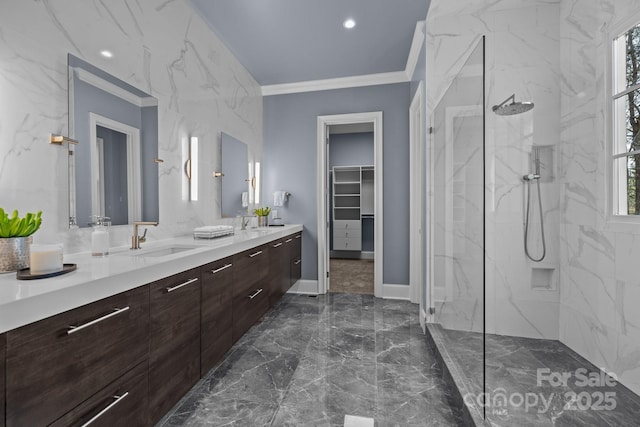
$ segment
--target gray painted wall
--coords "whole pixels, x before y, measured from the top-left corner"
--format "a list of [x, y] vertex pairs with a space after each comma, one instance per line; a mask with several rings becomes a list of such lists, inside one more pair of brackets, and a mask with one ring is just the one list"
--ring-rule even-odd
[[374, 165], [374, 145], [373, 132], [359, 133], [337, 134], [330, 135], [329, 142], [330, 147], [329, 152], [329, 169], [335, 166]]
[[383, 111], [384, 201], [384, 223], [383, 282], [387, 284], [409, 284], [409, 157], [408, 108], [410, 101], [410, 83], [396, 84], [270, 96], [263, 99], [264, 124], [263, 163], [263, 197], [271, 202], [274, 190], [286, 190], [292, 194], [287, 205], [278, 209], [280, 215], [286, 223], [300, 223], [304, 226], [302, 279], [317, 280], [317, 215], [316, 192], [317, 158], [316, 152], [317, 116], [364, 112]]

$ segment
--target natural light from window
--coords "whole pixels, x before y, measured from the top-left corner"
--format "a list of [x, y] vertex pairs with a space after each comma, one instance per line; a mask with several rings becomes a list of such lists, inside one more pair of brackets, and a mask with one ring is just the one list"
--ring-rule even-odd
[[640, 215], [640, 23], [615, 38], [613, 48], [613, 154], [613, 186], [613, 206], [615, 215]]

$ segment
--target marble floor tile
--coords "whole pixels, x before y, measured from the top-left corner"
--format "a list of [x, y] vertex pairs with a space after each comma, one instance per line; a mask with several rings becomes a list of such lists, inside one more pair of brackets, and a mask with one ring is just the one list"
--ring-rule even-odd
[[[486, 354], [482, 352], [483, 334], [443, 329], [445, 338], [442, 342], [455, 365], [454, 369], [461, 373], [459, 380], [465, 383], [461, 386], [475, 394], [487, 391], [493, 404], [486, 409], [489, 424], [495, 426], [625, 426], [640, 426], [637, 415], [640, 411], [640, 398], [622, 385], [606, 386], [584, 385], [582, 379], [576, 375], [579, 368], [582, 375], [600, 376], [602, 371], [558, 341], [493, 335], [487, 334], [485, 338]], [[567, 375], [566, 383], [553, 383], [541, 376], [541, 372], [554, 375]], [[613, 406], [607, 406], [602, 396], [608, 392], [613, 400]], [[499, 394], [511, 399], [506, 403], [497, 399]]]
[[460, 426], [448, 403], [448, 389], [436, 367], [435, 359], [423, 335], [416, 331], [418, 307], [405, 301], [384, 301], [369, 295], [329, 294], [315, 298], [298, 295], [287, 295], [235, 344], [219, 365], [205, 376], [159, 424], [166, 427], [195, 426], [343, 426], [345, 415], [373, 418], [376, 426]]

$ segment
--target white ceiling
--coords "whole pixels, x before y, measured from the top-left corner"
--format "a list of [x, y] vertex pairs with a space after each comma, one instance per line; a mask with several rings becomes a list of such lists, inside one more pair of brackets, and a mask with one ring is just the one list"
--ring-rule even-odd
[[[404, 71], [417, 22], [425, 20], [430, 0], [191, 0], [195, 9], [211, 26], [216, 33], [257, 81], [262, 86]], [[342, 27], [343, 20], [350, 17], [356, 21], [355, 28], [348, 30]]]

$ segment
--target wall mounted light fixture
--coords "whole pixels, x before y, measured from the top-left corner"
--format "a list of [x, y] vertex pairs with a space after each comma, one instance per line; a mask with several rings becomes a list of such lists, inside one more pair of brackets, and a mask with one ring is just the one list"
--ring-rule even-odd
[[198, 200], [198, 137], [191, 137], [189, 145], [189, 155], [187, 160], [185, 163], [185, 173], [189, 181], [189, 200], [194, 201]]
[[61, 145], [66, 142], [70, 144], [78, 144], [78, 141], [67, 137], [62, 135], [55, 135], [51, 134], [50, 137], [50, 144]]

